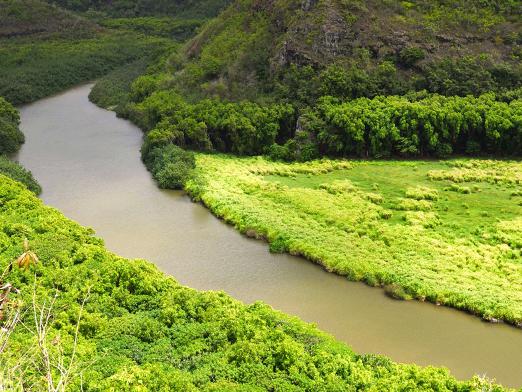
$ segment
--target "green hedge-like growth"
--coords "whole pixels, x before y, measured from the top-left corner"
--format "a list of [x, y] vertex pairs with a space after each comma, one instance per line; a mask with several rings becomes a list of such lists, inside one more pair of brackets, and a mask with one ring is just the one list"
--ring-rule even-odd
[[350, 157], [445, 157], [455, 154], [509, 156], [520, 156], [522, 152], [522, 100], [513, 92], [513, 98], [485, 94], [479, 97], [448, 97], [421, 93], [408, 96], [379, 96], [372, 99], [364, 98], [344, 102], [331, 97], [322, 97], [315, 106], [298, 110], [287, 104], [266, 105], [250, 102], [226, 102], [215, 99], [206, 99], [193, 104], [188, 102], [172, 90], [153, 91], [161, 87], [161, 78], [146, 75], [135, 82], [132, 95], [141, 102], [132, 106], [131, 118], [143, 128], [150, 130], [145, 139], [144, 151], [155, 145], [172, 143], [195, 150], [229, 152], [240, 155], [253, 155], [266, 153], [276, 160], [308, 160], [323, 156]]
[[393, 156], [431, 156], [446, 157], [453, 153], [464, 154], [492, 154], [502, 156], [520, 156], [522, 152], [522, 100], [518, 99], [509, 103], [496, 101], [494, 94], [477, 97], [445, 97], [436, 95], [417, 100], [394, 96], [369, 99], [364, 98], [342, 103], [330, 98], [322, 98], [314, 115], [321, 120], [315, 123], [308, 120], [306, 132], [315, 140], [322, 154], [344, 156], [386, 157]]

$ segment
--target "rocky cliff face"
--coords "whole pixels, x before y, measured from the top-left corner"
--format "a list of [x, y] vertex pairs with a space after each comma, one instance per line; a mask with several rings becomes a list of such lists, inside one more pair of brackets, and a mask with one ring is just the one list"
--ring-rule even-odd
[[491, 64], [507, 64], [508, 68], [517, 67], [522, 55], [522, 23], [520, 2], [507, 0], [500, 8], [478, 0], [458, 0], [451, 2], [443, 0], [414, 0], [401, 2], [386, 0], [235, 0], [228, 9], [206, 27], [187, 47], [186, 54], [193, 66], [199, 67], [205, 86], [226, 85], [224, 91], [233, 91], [232, 84], [241, 85], [243, 91], [257, 82], [265, 85], [290, 66], [310, 66], [319, 71], [335, 63], [342, 67], [354, 67], [368, 71], [385, 62], [392, 62], [404, 78], [423, 73], [426, 66], [448, 59], [459, 59], [468, 56], [486, 60]]
[[[412, 3], [410, 7], [381, 0], [370, 0], [362, 2], [327, 0], [302, 0], [300, 11], [287, 27], [280, 50], [279, 58], [286, 64], [290, 62], [324, 64], [344, 57], [348, 58], [362, 50], [368, 51], [371, 59], [379, 60], [388, 59], [399, 55], [402, 50], [414, 47], [423, 50], [429, 59], [486, 53], [498, 60], [507, 60], [512, 53], [515, 46], [520, 44], [522, 24], [522, 17], [517, 18], [512, 15], [496, 15], [490, 23], [482, 19], [484, 12], [478, 12], [477, 20], [467, 19], [460, 15], [461, 20], [451, 21], [450, 16], [428, 14]], [[458, 9], [454, 12], [466, 12]]]

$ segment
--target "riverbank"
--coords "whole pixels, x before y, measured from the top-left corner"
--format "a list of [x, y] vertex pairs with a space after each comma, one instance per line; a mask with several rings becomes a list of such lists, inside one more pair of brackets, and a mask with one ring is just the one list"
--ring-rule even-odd
[[[458, 382], [442, 369], [395, 364], [384, 357], [360, 356], [312, 326], [278, 312], [261, 303], [246, 306], [221, 292], [199, 292], [182, 286], [160, 272], [150, 263], [138, 260], [127, 260], [106, 251], [101, 240], [94, 237], [92, 232], [67, 219], [57, 210], [47, 207], [25, 188], [4, 176], [0, 176], [0, 236], [2, 268], [19, 253], [24, 238], [28, 238], [33, 249], [40, 259], [34, 277], [31, 271], [15, 270], [12, 283], [20, 290], [24, 304], [48, 302], [55, 297], [53, 316], [44, 340], [51, 361], [72, 362], [72, 351], [77, 352], [68, 388], [95, 391], [111, 388], [126, 389], [137, 385], [148, 390], [167, 387], [172, 389], [201, 390], [247, 387], [253, 390], [281, 389], [304, 390], [367, 388], [377, 390], [412, 387], [418, 390], [478, 390], [491, 385], [486, 381], [476, 378], [468, 382]], [[3, 369], [0, 379], [3, 385], [13, 387], [19, 383], [39, 386], [44, 380], [37, 371], [28, 371], [39, 358], [31, 329], [17, 328], [10, 339], [10, 344], [0, 359]], [[79, 322], [79, 335], [74, 331], [82, 302], [86, 306]], [[25, 325], [31, 325], [32, 312], [26, 312], [24, 318]], [[36, 287], [36, 300], [32, 299], [34, 278]], [[496, 386], [489, 390], [502, 391], [502, 387]], [[16, 363], [17, 369], [8, 371]]]
[[522, 268], [520, 262], [522, 199], [518, 189], [522, 172], [520, 162], [479, 160], [375, 162], [365, 161], [324, 161], [301, 164], [274, 163], [261, 158], [237, 158], [229, 156], [200, 154], [197, 160], [198, 169], [196, 177], [186, 188], [196, 198], [201, 200], [217, 216], [232, 224], [241, 232], [249, 236], [268, 240], [272, 251], [299, 255], [324, 266], [328, 270], [374, 286], [382, 286], [391, 297], [403, 299], [416, 299], [454, 307], [476, 314], [489, 321], [505, 321], [516, 326], [522, 326]]

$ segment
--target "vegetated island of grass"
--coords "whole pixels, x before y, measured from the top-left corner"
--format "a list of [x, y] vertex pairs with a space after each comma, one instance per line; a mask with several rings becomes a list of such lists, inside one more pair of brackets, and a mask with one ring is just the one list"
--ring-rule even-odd
[[249, 236], [266, 239], [272, 251], [301, 255], [324, 266], [328, 270], [374, 286], [384, 286], [388, 294], [396, 298], [424, 300], [465, 310], [491, 321], [503, 321], [522, 327], [522, 164], [518, 161], [481, 160], [417, 161], [345, 161], [325, 160], [290, 164], [273, 162], [260, 157], [240, 158], [230, 156], [197, 154], [196, 176], [185, 184], [188, 192], [201, 201], [215, 214]]
[[[137, 390], [276, 391], [345, 391], [349, 390], [388, 391], [408, 390], [423, 391], [500, 391], [504, 388], [477, 377], [465, 382], [456, 381], [445, 369], [397, 364], [382, 356], [355, 354], [346, 346], [308, 324], [279, 312], [262, 303], [245, 305], [221, 292], [200, 292], [180, 285], [172, 278], [166, 276], [150, 263], [142, 260], [127, 260], [108, 252], [93, 232], [67, 219], [57, 210], [46, 206], [33, 194], [13, 180], [0, 175], [0, 265], [2, 269], [22, 252], [22, 243], [26, 237], [41, 261], [28, 270], [15, 268], [10, 274], [11, 283], [21, 291], [18, 295], [28, 309], [22, 313], [26, 329], [20, 325], [11, 336], [7, 348], [0, 357], [0, 383], [10, 390], [30, 384], [35, 391], [46, 387], [47, 382], [42, 373], [42, 355], [31, 327], [34, 323], [31, 302], [35, 302], [38, 308], [55, 300], [49, 324], [43, 342], [51, 363], [61, 362], [67, 369], [73, 355], [75, 359], [69, 375], [69, 388], [73, 390], [96, 391]], [[59, 368], [53, 369], [55, 379], [59, 379]], [[78, 325], [79, 313], [83, 303], [83, 311]]]

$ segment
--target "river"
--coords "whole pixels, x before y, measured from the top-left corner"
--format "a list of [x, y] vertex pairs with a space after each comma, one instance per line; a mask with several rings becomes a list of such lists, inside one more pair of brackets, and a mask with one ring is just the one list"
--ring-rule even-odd
[[202, 290], [223, 290], [246, 303], [261, 300], [280, 310], [314, 323], [337, 338], [346, 342], [358, 352], [383, 354], [399, 362], [448, 367], [457, 378], [464, 379], [476, 374], [491, 376], [507, 386], [522, 387], [522, 331], [506, 325], [491, 325], [460, 311], [413, 301], [394, 301], [385, 296], [382, 290], [355, 283], [325, 271], [312, 263], [298, 257], [269, 254], [266, 243], [246, 238], [213, 216], [200, 204], [193, 203], [181, 192], [159, 190], [139, 159], [142, 132], [130, 122], [117, 118], [113, 112], [102, 110], [89, 102], [88, 97], [91, 85], [85, 85], [21, 108], [22, 129], [27, 140], [17, 159], [33, 173], [43, 187], [42, 199], [46, 204], [58, 208], [66, 215], [84, 225], [94, 228], [110, 250], [129, 258], [144, 258], [153, 262], [166, 273], [172, 275], [182, 284]]

